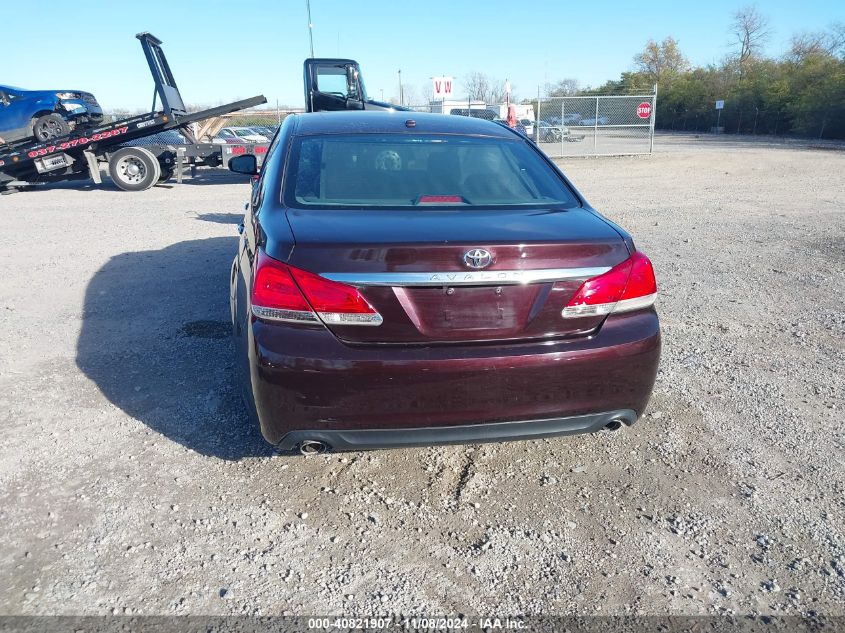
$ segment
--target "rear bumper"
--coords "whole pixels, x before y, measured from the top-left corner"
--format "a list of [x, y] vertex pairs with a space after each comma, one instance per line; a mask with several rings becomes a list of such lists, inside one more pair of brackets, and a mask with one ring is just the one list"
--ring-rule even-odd
[[655, 381], [660, 356], [660, 331], [656, 312], [648, 311], [610, 316], [596, 335], [574, 339], [512, 344], [420, 346], [352, 346], [342, 343], [323, 327], [285, 326], [254, 321], [248, 329], [249, 378], [257, 416], [264, 436], [272, 445], [321, 438], [333, 447], [398, 446], [524, 438], [594, 431], [606, 425], [609, 414], [630, 410], [630, 424], [645, 410]]
[[409, 447], [452, 444], [470, 444], [486, 442], [526, 440], [557, 436], [597, 432], [613, 422], [631, 425], [637, 420], [637, 414], [632, 409], [623, 410], [563, 418], [462, 425], [456, 426], [401, 429], [327, 430], [288, 432], [277, 446], [283, 450], [295, 450], [303, 441], [317, 441], [336, 451], [349, 451], [384, 448], [405, 448]]

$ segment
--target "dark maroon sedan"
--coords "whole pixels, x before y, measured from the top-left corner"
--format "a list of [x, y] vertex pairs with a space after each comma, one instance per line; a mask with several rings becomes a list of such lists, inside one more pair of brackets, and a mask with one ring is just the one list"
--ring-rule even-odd
[[[472, 118], [400, 112], [332, 112], [288, 117], [272, 142], [253, 193], [231, 275], [231, 305], [238, 366], [248, 405], [267, 440], [282, 449], [309, 452], [521, 439], [590, 432], [633, 424], [646, 408], [656, 376], [660, 351], [660, 326], [653, 306], [657, 290], [651, 263], [628, 234], [589, 207], [553, 163], [523, 136], [494, 123]], [[241, 173], [255, 174], [254, 156], [233, 158], [229, 167]]]

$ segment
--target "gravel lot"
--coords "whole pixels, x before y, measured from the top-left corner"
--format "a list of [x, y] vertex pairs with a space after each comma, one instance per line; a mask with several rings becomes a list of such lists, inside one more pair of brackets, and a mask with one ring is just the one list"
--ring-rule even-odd
[[845, 473], [842, 419], [845, 408], [845, 151], [808, 149], [801, 144], [751, 143], [674, 136], [652, 157], [570, 160], [563, 167], [592, 204], [631, 231], [658, 271], [665, 354], [650, 412], [634, 427], [620, 432], [520, 443], [304, 457], [276, 457], [246, 420], [230, 380], [227, 275], [248, 185], [226, 174], [206, 174], [192, 183], [129, 195], [110, 187], [71, 186], [0, 196], [0, 423], [0, 614], [348, 614], [405, 613], [486, 614], [845, 614]]

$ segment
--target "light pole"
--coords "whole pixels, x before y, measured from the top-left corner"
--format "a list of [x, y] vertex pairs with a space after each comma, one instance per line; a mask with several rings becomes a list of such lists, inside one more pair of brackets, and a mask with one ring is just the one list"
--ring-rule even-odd
[[398, 70], [399, 88], [399, 99], [400, 105], [404, 105], [404, 101], [403, 88], [401, 74], [401, 69]]

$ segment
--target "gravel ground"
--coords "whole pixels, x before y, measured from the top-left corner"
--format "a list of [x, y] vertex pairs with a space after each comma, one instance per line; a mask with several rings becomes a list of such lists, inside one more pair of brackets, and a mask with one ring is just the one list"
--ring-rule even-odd
[[845, 614], [845, 473], [842, 425], [845, 365], [845, 152], [774, 143], [701, 142], [677, 137], [652, 157], [573, 160], [563, 166], [591, 203], [628, 229], [654, 261], [661, 290], [659, 308], [665, 333], [662, 367], [648, 415], [633, 428], [611, 433], [519, 443], [302, 457], [275, 457], [243, 414], [230, 380], [227, 275], [248, 186], [225, 174], [208, 173], [192, 183], [129, 195], [111, 188], [64, 187], [0, 196], [0, 423], [0, 614], [544, 613], [549, 614]]

